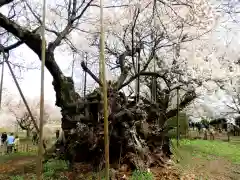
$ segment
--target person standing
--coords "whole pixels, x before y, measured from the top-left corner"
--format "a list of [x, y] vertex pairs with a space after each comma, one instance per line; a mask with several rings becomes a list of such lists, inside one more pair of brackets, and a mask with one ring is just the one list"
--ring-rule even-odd
[[1, 136], [1, 145], [3, 148], [3, 154], [5, 154], [7, 150], [6, 139], [7, 141], [7, 133], [5, 132], [3, 132]]
[[20, 143], [20, 139], [19, 139], [18, 135], [16, 135], [14, 141], [14, 151], [15, 153], [18, 152], [19, 147]]
[[37, 132], [34, 131], [32, 134], [32, 141], [33, 145], [37, 145], [38, 143], [38, 136]]
[[56, 139], [58, 139], [60, 135], [60, 130], [56, 130], [55, 134], [56, 132]]
[[0, 144], [4, 145], [7, 139], [7, 133], [5, 132], [3, 132], [1, 136], [1, 141], [2, 143]]
[[7, 138], [7, 151], [8, 155], [10, 153], [12, 153], [14, 144], [14, 139], [15, 141], [14, 135], [15, 134], [11, 133], [10, 134]]

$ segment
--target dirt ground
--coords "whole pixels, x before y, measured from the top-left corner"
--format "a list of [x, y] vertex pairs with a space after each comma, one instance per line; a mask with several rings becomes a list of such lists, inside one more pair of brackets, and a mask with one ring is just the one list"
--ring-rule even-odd
[[192, 180], [198, 179], [217, 180], [239, 180], [240, 178], [240, 165], [235, 165], [228, 161], [228, 160], [217, 158], [215, 159], [205, 160], [198, 158], [193, 157], [191, 161], [188, 166], [183, 170], [182, 171], [182, 180], [187, 180], [194, 179]]
[[10, 174], [12, 175], [20, 173], [24, 173], [26, 171], [26, 167], [31, 164], [32, 164], [36, 161], [36, 157], [17, 157], [12, 160], [8, 160], [5, 162], [0, 164], [0, 174]]
[[[237, 164], [224, 157], [206, 154], [202, 154], [198, 152], [192, 150], [187, 147], [186, 149], [182, 148], [179, 149], [178, 155], [175, 154], [175, 158], [173, 158], [174, 162], [172, 166], [168, 166], [166, 169], [160, 168], [152, 168], [151, 171], [154, 175], [156, 180], [201, 180], [199, 179], [206, 180], [240, 180], [240, 164]], [[19, 174], [35, 174], [35, 167], [36, 157], [32, 156], [17, 156], [10, 159], [4, 159], [0, 155], [0, 180], [8, 180], [7, 177]]]
[[[191, 179], [196, 180], [200, 179], [207, 180], [240, 180], [240, 165], [239, 161], [234, 163], [233, 159], [239, 159], [239, 154], [235, 153], [238, 149], [230, 151], [232, 146], [237, 142], [235, 142], [219, 146], [215, 146], [209, 147], [211, 143], [205, 144], [203, 143], [208, 141], [202, 141], [202, 144], [196, 147], [194, 143], [190, 143], [190, 145], [181, 147], [175, 153], [175, 167], [180, 171], [182, 180], [189, 180]], [[218, 141], [220, 145], [222, 141]], [[238, 147], [239, 145], [239, 141], [237, 141]], [[217, 142], [216, 140], [212, 143]], [[204, 149], [207, 148], [209, 149]]]

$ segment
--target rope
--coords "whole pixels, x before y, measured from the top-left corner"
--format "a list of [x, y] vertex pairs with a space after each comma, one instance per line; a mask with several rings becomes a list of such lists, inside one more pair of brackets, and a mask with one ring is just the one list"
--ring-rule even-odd
[[40, 106], [40, 114], [39, 133], [39, 138], [38, 155], [38, 159], [37, 176], [37, 180], [41, 180], [43, 179], [42, 175], [42, 171], [43, 167], [42, 168], [43, 150], [43, 125], [44, 107], [44, 76], [45, 58], [46, 52], [45, 33], [45, 26], [46, 8], [46, 0], [43, 0], [42, 19], [42, 27], [41, 31], [42, 41], [42, 47], [41, 58], [42, 62], [41, 67], [41, 83]]
[[109, 146], [108, 121], [108, 112], [107, 91], [107, 87], [105, 73], [105, 65], [104, 42], [104, 33], [103, 14], [103, 0], [100, 0], [100, 24], [101, 28], [100, 41], [100, 62], [101, 66], [99, 68], [101, 81], [103, 85], [103, 89], [102, 87], [103, 92], [104, 110], [104, 133], [105, 155], [105, 179], [108, 180], [109, 180]]

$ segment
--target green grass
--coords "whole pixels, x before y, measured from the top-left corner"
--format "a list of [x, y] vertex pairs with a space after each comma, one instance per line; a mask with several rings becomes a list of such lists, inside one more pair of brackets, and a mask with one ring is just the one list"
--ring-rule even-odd
[[[67, 180], [67, 176], [66, 178], [63, 174], [58, 174], [61, 172], [66, 171], [68, 167], [65, 161], [59, 160], [53, 160], [44, 164], [43, 169], [43, 176], [44, 180], [52, 180], [56, 179], [61, 180]], [[32, 180], [33, 180], [37, 179], [35, 174], [23, 174], [25, 175], [20, 175], [10, 176], [11, 180], [25, 180], [27, 176], [29, 178], [30, 176]]]
[[137, 171], [134, 171], [130, 179], [131, 180], [153, 180], [154, 178], [152, 173], [150, 172], [143, 172], [139, 170], [135, 170]]
[[[66, 178], [61, 172], [67, 171], [68, 167], [66, 162], [62, 160], [51, 160], [53, 161], [49, 161], [43, 165], [43, 174], [44, 180], [56, 180], [54, 179], [61, 180], [67, 180], [67, 176]], [[153, 180], [153, 174], [150, 172], [146, 172], [138, 170], [135, 170], [130, 178], [130, 180]], [[10, 176], [10, 179], [13, 180], [23, 180], [27, 178], [25, 177], [31, 177], [32, 180], [34, 180], [36, 179], [36, 175], [34, 174], [26, 174], [22, 175], [18, 175]], [[88, 180], [92, 179], [93, 177], [98, 178], [100, 174], [98, 173], [92, 173], [90, 172], [85, 179]], [[101, 180], [104, 180], [104, 174], [105, 173], [101, 174]]]
[[[214, 158], [214, 156], [218, 157], [222, 157], [232, 161], [234, 163], [240, 164], [240, 142], [239, 144], [228, 142], [219, 141], [197, 140], [186, 140], [186, 139], [180, 141], [180, 150], [181, 152], [186, 151], [190, 152], [192, 156], [196, 156], [209, 158]], [[174, 149], [176, 149], [176, 140], [173, 140]]]

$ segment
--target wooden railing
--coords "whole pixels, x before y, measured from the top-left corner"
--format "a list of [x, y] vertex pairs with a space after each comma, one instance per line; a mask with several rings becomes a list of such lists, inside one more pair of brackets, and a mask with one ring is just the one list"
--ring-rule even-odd
[[[17, 152], [20, 153], [37, 153], [37, 147], [36, 145], [28, 144], [20, 144], [17, 149]], [[2, 155], [6, 154], [7, 150], [7, 149], [6, 145], [2, 145], [1, 147], [0, 145], [0, 155]], [[14, 150], [13, 148], [13, 152], [14, 154]]]

